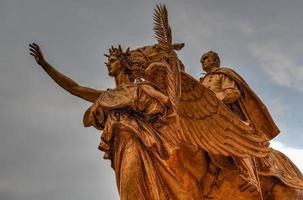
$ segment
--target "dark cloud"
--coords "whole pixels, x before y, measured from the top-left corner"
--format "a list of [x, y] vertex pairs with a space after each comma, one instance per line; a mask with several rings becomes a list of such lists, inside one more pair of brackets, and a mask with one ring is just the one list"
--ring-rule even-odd
[[[113, 82], [108, 76], [103, 63], [105, 59], [103, 55], [111, 45], [118, 45], [136, 47], [154, 43], [152, 27], [152, 11], [157, 1], [141, 1], [135, 0], [121, 1], [113, 0], [103, 1], [91, 0], [84, 2], [68, 0], [58, 1], [34, 0], [1, 0], [0, 5], [0, 25], [1, 29], [0, 44], [0, 173], [0, 200], [17, 199], [31, 200], [66, 199], [118, 199], [113, 171], [108, 161], [102, 160], [102, 153], [97, 150], [99, 139], [99, 132], [91, 128], [84, 128], [82, 124], [82, 116], [89, 104], [65, 92], [52, 81], [34, 61], [28, 53], [28, 43], [36, 41], [40, 44], [49, 62], [82, 85], [98, 88], [113, 87]], [[303, 107], [300, 100], [303, 96], [300, 86], [302, 82], [301, 38], [302, 32], [302, 5], [301, 1], [236, 1], [196, 0], [185, 1], [165, 1], [168, 7], [174, 40], [178, 42], [186, 42], [186, 47], [178, 54], [185, 64], [189, 73], [198, 78], [201, 72], [199, 61], [202, 52], [211, 49], [218, 51], [221, 56], [223, 65], [231, 66], [239, 72], [250, 84], [272, 112], [283, 132], [276, 140], [290, 147], [302, 148], [302, 139]]]

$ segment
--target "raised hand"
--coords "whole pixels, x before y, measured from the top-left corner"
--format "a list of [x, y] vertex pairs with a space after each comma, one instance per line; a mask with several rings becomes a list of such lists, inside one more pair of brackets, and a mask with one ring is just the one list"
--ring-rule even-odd
[[40, 65], [42, 65], [45, 60], [44, 61], [44, 57], [42, 51], [41, 52], [40, 48], [37, 44], [33, 43], [31, 44], [29, 44], [29, 46], [30, 54], [35, 58], [36, 62]]
[[57, 84], [70, 93], [83, 99], [91, 102], [95, 102], [102, 92], [101, 90], [97, 90], [92, 88], [86, 87], [81, 86], [67, 76], [59, 72], [56, 68], [51, 65], [45, 60], [42, 52], [37, 44], [33, 43], [29, 45], [30, 54], [34, 57], [36, 61], [43, 69]]

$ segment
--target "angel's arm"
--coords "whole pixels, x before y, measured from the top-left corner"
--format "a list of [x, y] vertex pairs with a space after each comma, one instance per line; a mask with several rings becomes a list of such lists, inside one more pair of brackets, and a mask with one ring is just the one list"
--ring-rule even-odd
[[153, 86], [147, 85], [143, 85], [142, 88], [143, 91], [159, 101], [164, 105], [170, 104], [169, 103], [169, 98], [165, 95], [152, 87]]
[[150, 81], [157, 85], [160, 91], [167, 96], [170, 101], [170, 102], [174, 108], [172, 109], [177, 109], [177, 104], [179, 100], [179, 96], [181, 92], [179, 90], [180, 86], [177, 84], [180, 80], [180, 72], [178, 68], [177, 70], [175, 64], [171, 65], [161, 62], [154, 62], [149, 65], [145, 71], [145, 78]]
[[87, 87], [80, 86], [80, 85], [68, 77], [58, 71], [51, 65], [45, 60], [42, 52], [37, 44], [33, 43], [29, 45], [30, 47], [30, 54], [34, 57], [36, 61], [45, 71], [57, 84], [70, 93], [83, 99], [91, 102], [95, 102], [95, 100], [99, 97], [102, 92], [102, 91]]

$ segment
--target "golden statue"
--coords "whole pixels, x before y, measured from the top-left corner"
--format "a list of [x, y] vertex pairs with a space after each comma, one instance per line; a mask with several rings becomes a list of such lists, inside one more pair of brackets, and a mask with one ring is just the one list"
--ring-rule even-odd
[[[269, 141], [279, 134], [279, 130], [266, 107], [254, 92], [250, 88], [243, 78], [230, 68], [220, 66], [220, 59], [217, 53], [213, 51], [210, 51], [203, 54], [201, 58], [202, 69], [206, 72], [205, 76], [200, 79], [201, 84], [213, 91], [216, 95], [231, 111], [237, 115], [250, 126], [254, 127], [257, 133], [259, 133], [258, 137], [267, 138], [267, 141]], [[261, 193], [261, 184], [259, 178], [264, 179], [262, 176], [275, 176], [287, 186], [300, 189], [302, 188], [302, 177], [301, 173], [288, 158], [279, 151], [273, 150], [265, 158], [242, 158], [232, 157], [233, 165], [237, 165], [240, 171], [240, 175], [248, 184], [241, 185], [240, 190], [243, 191], [247, 190], [250, 191], [257, 190]], [[225, 169], [224, 164], [228, 163], [225, 158], [219, 157], [213, 157], [214, 164], [216, 168], [216, 173], [220, 173], [220, 170]], [[216, 179], [220, 179], [217, 175]]]
[[[258, 189], [250, 192], [240, 190], [238, 184], [242, 177], [238, 171], [242, 169], [241, 165], [237, 165], [236, 160], [255, 160], [270, 157], [272, 150], [267, 144], [270, 138], [263, 137], [263, 132], [242, 119], [220, 100], [216, 94], [186, 73], [183, 65], [174, 50], [180, 50], [184, 44], [173, 44], [165, 6], [159, 5], [155, 10], [154, 18], [155, 24], [154, 29], [158, 43], [154, 45], [123, 51], [121, 46], [109, 48], [107, 68], [110, 76], [114, 77], [116, 85], [115, 89], [98, 90], [81, 86], [66, 76], [59, 72], [45, 60], [39, 46], [34, 43], [30, 44], [30, 51], [38, 63], [56, 83], [72, 94], [93, 103], [91, 107], [85, 112], [83, 121], [85, 126], [92, 126], [101, 131], [101, 141], [98, 149], [104, 152], [104, 159], [110, 159], [112, 168], [115, 172], [117, 186], [121, 200], [179, 200], [230, 199], [303, 199], [302, 188], [302, 175], [290, 161], [285, 164], [290, 172], [286, 174], [289, 180], [300, 181], [292, 185], [286, 183], [274, 174], [270, 174], [258, 182]], [[233, 184], [217, 184], [225, 179], [224, 174], [228, 174], [226, 182], [236, 180]], [[281, 188], [278, 193], [273, 190], [276, 186]], [[258, 178], [258, 174], [253, 167], [254, 174]]]

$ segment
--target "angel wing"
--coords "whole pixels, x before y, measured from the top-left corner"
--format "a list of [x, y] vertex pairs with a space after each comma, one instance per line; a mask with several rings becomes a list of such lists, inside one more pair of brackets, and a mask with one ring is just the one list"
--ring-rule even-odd
[[152, 63], [145, 71], [145, 75], [146, 79], [156, 84], [159, 90], [168, 96], [179, 117], [179, 124], [181, 131], [176, 131], [170, 132], [181, 142], [188, 143], [204, 149], [208, 152], [215, 155], [246, 157], [254, 156], [255, 157], [264, 157], [272, 150], [261, 143], [266, 141], [266, 139], [254, 136], [255, 130], [233, 113], [217, 98], [213, 92], [206, 88], [196, 80], [184, 72], [181, 72], [177, 60], [177, 56], [173, 50], [171, 30], [168, 23], [167, 11], [165, 5], [157, 5], [154, 15], [154, 20], [155, 24], [154, 28], [160, 48], [167, 53], [167, 61], [160, 63]]
[[178, 112], [180, 119], [180, 124], [182, 131], [180, 137], [179, 135], [181, 141], [192, 144], [203, 149], [212, 154], [217, 155], [230, 156], [247, 157], [251, 156], [258, 157], [265, 157], [272, 149], [263, 144], [267, 140], [264, 138], [260, 138], [255, 135], [255, 130], [245, 122], [241, 120], [238, 116], [231, 112], [215, 95], [212, 91], [205, 87], [189, 75], [184, 72], [181, 72], [181, 83], [182, 93], [178, 107]]

